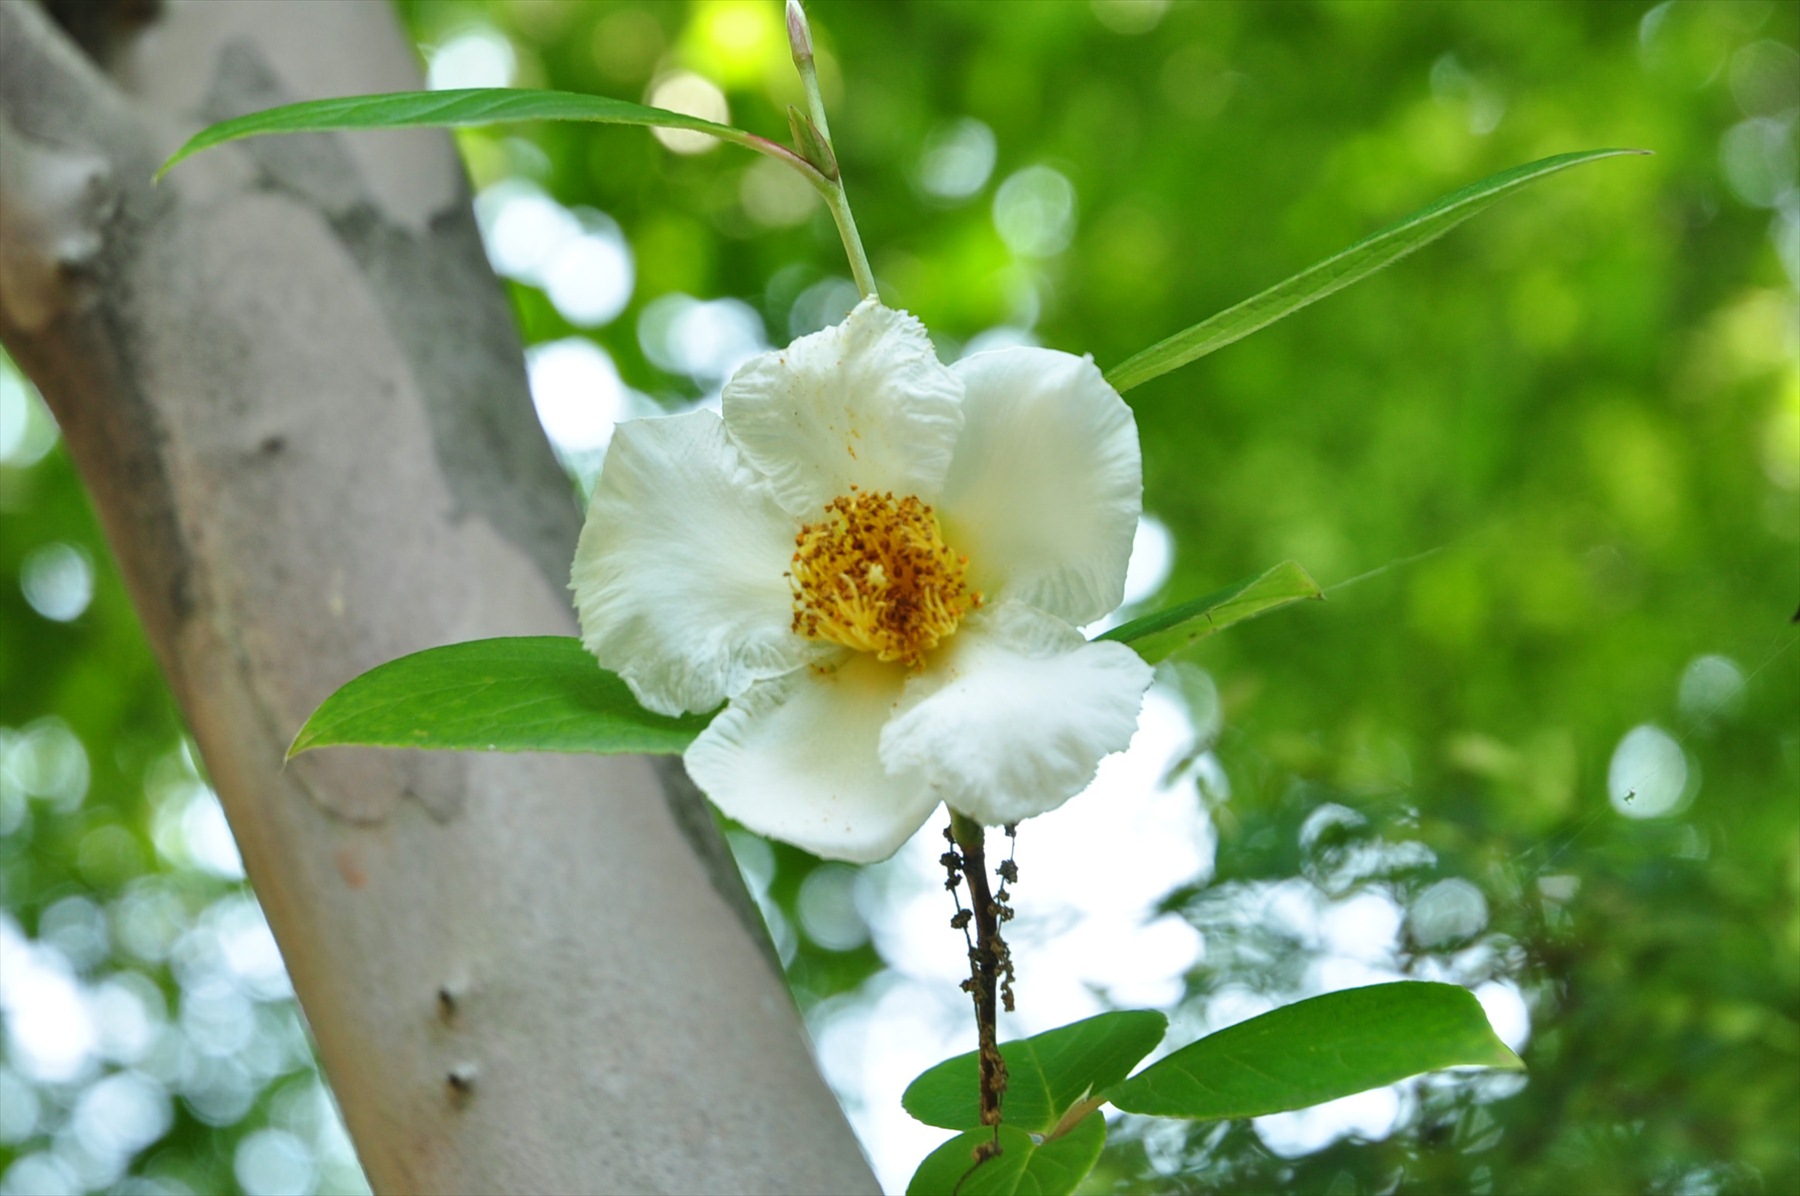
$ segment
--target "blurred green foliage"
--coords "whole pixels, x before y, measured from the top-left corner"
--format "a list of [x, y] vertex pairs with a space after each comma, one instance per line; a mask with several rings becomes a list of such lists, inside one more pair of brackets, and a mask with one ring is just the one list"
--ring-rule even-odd
[[[1779, 1192], [1800, 1190], [1800, 656], [1790, 622], [1800, 590], [1800, 180], [1800, 7], [1754, 2], [1588, 3], [850, 3], [811, 5], [839, 157], [886, 301], [919, 314], [947, 353], [999, 327], [1112, 364], [1470, 180], [1537, 156], [1605, 145], [1643, 145], [1657, 156], [1591, 165], [1502, 204], [1416, 257], [1243, 343], [1132, 392], [1146, 458], [1146, 506], [1174, 535], [1170, 602], [1296, 558], [1329, 597], [1206, 641], [1191, 656], [1217, 680], [1224, 716], [1217, 869], [1167, 900], [1208, 936], [1188, 1004], [1231, 990], [1289, 992], [1310, 947], [1252, 912], [1254, 895], [1280, 885], [1330, 902], [1374, 891], [1405, 909], [1408, 959], [1470, 985], [1501, 978], [1522, 991], [1533, 1022], [1525, 1086], [1425, 1085], [1387, 1138], [1282, 1157], [1248, 1126], [1115, 1126], [1092, 1190]], [[80, 1156], [80, 1112], [99, 1078], [131, 1070], [166, 1082], [166, 1133], [126, 1155], [124, 1189], [209, 1192], [299, 1173], [324, 1191], [351, 1183], [302, 1054], [285, 1048], [231, 1083], [209, 1076], [207, 1012], [234, 975], [256, 1041], [292, 1041], [292, 1011], [264, 978], [191, 962], [239, 897], [228, 867], [181, 832], [199, 776], [64, 454], [33, 458], [8, 431], [0, 500], [0, 889], [11, 931], [55, 948], [89, 995], [125, 974], [156, 1025], [158, 1002], [190, 1045], [98, 1052], [70, 1079], [23, 1058], [11, 1006], [0, 1072], [0, 1169], [12, 1187]], [[668, 406], [705, 395], [718, 378], [668, 367], [666, 295], [741, 299], [773, 344], [832, 320], [847, 305], [843, 259], [827, 216], [781, 168], [729, 148], [675, 155], [642, 131], [542, 126], [458, 134], [478, 190], [509, 180], [615, 220], [636, 267], [629, 305], [599, 328], [578, 328], [535, 283], [509, 283], [528, 343], [591, 338], [632, 389]], [[714, 80], [739, 126], [785, 140], [785, 104], [800, 101], [774, 3], [410, 0], [399, 8], [427, 56], [498, 45], [516, 83], [647, 99], [673, 71]], [[779, 845], [751, 856], [803, 1007], [858, 987], [883, 965], [860, 935], [807, 936], [806, 890], [844, 894], [843, 870]], [[1486, 918], [1432, 926], [1447, 881], [1476, 887]], [[92, 599], [65, 620], [71, 564], [58, 543], [92, 564]], [[167, 923], [161, 953], [127, 929], [147, 901]], [[298, 1146], [309, 1172], [275, 1165]]]

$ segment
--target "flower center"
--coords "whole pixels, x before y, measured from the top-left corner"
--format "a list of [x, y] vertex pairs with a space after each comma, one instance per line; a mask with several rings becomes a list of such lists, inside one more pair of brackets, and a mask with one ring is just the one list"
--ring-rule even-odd
[[946, 546], [932, 508], [916, 498], [863, 492], [852, 486], [851, 493], [831, 500], [823, 520], [805, 525], [798, 534], [789, 578], [794, 592], [794, 632], [875, 654], [879, 660], [918, 665], [924, 654], [954, 632], [966, 610], [981, 605], [981, 594], [968, 591], [963, 578], [967, 560]]

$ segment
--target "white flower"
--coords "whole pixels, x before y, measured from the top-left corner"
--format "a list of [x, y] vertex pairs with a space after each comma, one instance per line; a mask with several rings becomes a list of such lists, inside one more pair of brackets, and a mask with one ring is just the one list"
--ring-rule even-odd
[[652, 710], [675, 715], [730, 704], [686, 751], [688, 771], [721, 810], [753, 830], [831, 858], [870, 863], [894, 853], [941, 802], [989, 826], [1013, 822], [1057, 807], [1090, 782], [1101, 758], [1128, 745], [1152, 670], [1123, 644], [1087, 641], [1076, 629], [1118, 605], [1141, 500], [1141, 458], [1132, 414], [1089, 359], [1028, 347], [980, 354], [945, 368], [919, 321], [866, 300], [841, 323], [749, 362], [724, 387], [721, 409], [624, 423], [613, 438], [574, 561], [573, 582], [586, 646]]

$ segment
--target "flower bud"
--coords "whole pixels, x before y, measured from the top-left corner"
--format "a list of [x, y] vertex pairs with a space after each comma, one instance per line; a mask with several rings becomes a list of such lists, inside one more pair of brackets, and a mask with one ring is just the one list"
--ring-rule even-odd
[[788, 116], [795, 145], [801, 155], [827, 178], [835, 182], [840, 176], [835, 154], [828, 140], [823, 136], [814, 122], [794, 105], [788, 105]]
[[791, 50], [795, 63], [803, 69], [813, 61], [814, 55], [810, 28], [800, 0], [787, 0], [786, 11], [786, 20]]

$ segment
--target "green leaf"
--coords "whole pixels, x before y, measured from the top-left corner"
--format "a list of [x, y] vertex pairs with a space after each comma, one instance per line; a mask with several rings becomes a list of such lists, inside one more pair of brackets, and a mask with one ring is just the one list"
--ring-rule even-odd
[[[1010, 1076], [1002, 1107], [1003, 1122], [1008, 1126], [1039, 1133], [1048, 1132], [1074, 1103], [1119, 1081], [1160, 1042], [1167, 1028], [1167, 1017], [1156, 1011], [1117, 1011], [1099, 1015], [1031, 1037], [1003, 1043], [1000, 1048]], [[924, 1072], [909, 1085], [902, 1098], [903, 1107], [919, 1121], [946, 1129], [974, 1129], [980, 1126], [978, 1066], [975, 1051], [943, 1061]]]
[[1095, 1166], [1105, 1142], [1105, 1121], [1099, 1113], [1090, 1113], [1065, 1134], [1037, 1143], [1027, 1132], [1002, 1124], [998, 1134], [1004, 1152], [972, 1170], [974, 1148], [994, 1138], [994, 1130], [982, 1128], [964, 1132], [940, 1146], [923, 1161], [906, 1188], [909, 1196], [1032, 1196], [1068, 1196]]
[[1119, 1109], [1135, 1113], [1195, 1119], [1243, 1118], [1301, 1108], [1376, 1088], [1422, 1072], [1469, 1065], [1521, 1070], [1525, 1065], [1495, 1034], [1474, 995], [1456, 985], [1422, 982], [1397, 982], [1342, 991], [1295, 1003], [1212, 1034], [1162, 1059], [1105, 1094]]
[[1127, 622], [1095, 638], [1127, 643], [1149, 663], [1157, 663], [1201, 639], [1236, 624], [1305, 599], [1324, 599], [1324, 591], [1297, 562], [1287, 561], [1256, 577], [1246, 579], [1218, 591]]
[[289, 758], [312, 748], [353, 744], [394, 747], [502, 751], [548, 751], [602, 753], [680, 753], [705, 728], [711, 716], [666, 717], [641, 708], [622, 679], [602, 669], [576, 638], [519, 637], [471, 641], [430, 649], [393, 660], [359, 676], [336, 691], [309, 717], [288, 752]]
[[[907, 1186], [907, 1196], [968, 1196], [1015, 1193], [1036, 1146], [1029, 1133], [1003, 1124], [998, 1130], [978, 1129], [959, 1134], [930, 1153], [921, 1163]], [[997, 1137], [1003, 1152], [975, 1167], [972, 1153], [978, 1146]]]
[[736, 128], [691, 116], [612, 98], [560, 91], [493, 88], [391, 93], [311, 100], [258, 111], [211, 125], [193, 136], [157, 172], [158, 179], [181, 160], [210, 147], [254, 135], [338, 130], [468, 126], [535, 120], [579, 121], [683, 129], [711, 134], [729, 141], [793, 158], [785, 148]]
[[1649, 153], [1638, 149], [1610, 148], [1557, 155], [1495, 174], [1438, 200], [1285, 281], [1156, 344], [1108, 371], [1105, 378], [1121, 393], [1245, 337], [1322, 298], [1364, 278], [1434, 240], [1494, 202], [1523, 187], [1571, 167], [1609, 157]]

